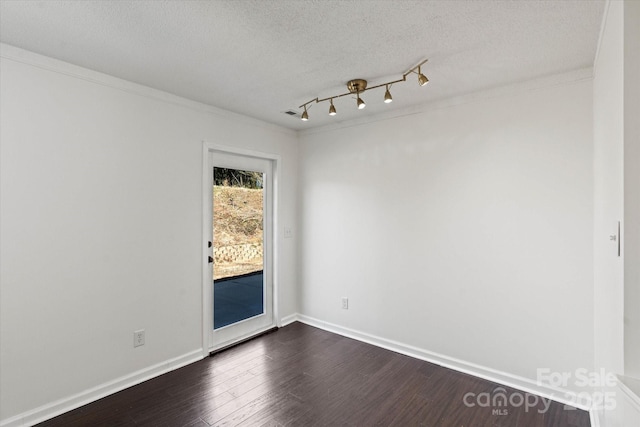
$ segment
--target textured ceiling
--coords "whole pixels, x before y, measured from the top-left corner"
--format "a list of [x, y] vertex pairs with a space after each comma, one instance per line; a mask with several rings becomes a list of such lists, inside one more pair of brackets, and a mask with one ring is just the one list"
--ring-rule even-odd
[[[569, 0], [541, 1], [394, 1], [337, 0], [129, 1], [47, 1], [0, 0], [0, 41], [12, 45], [208, 104], [294, 129], [305, 129], [538, 77], [593, 66], [605, 1]], [[328, 103], [320, 103], [309, 110], [310, 120], [306, 123], [282, 113], [311, 99], [345, 92], [345, 82], [354, 78], [368, 79], [370, 85], [397, 77], [424, 58], [430, 58], [423, 70], [431, 83], [421, 89], [412, 74], [406, 82], [392, 87], [393, 104], [382, 103], [383, 89], [373, 90], [362, 95], [368, 108], [358, 111], [351, 96], [335, 100], [338, 116], [328, 117]]]

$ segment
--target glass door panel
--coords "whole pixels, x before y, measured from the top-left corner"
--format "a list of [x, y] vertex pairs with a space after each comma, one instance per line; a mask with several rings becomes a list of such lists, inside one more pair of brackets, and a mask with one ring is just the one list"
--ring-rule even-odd
[[260, 172], [227, 168], [214, 167], [213, 204], [213, 246], [214, 312], [214, 330], [260, 315], [264, 313], [264, 205], [264, 174]]
[[209, 291], [210, 305], [210, 315], [209, 350], [215, 350], [246, 338], [274, 326], [273, 307], [272, 253], [273, 219], [272, 160], [215, 151], [211, 151], [209, 156], [211, 192], [209, 205], [211, 216], [211, 227], [207, 232], [212, 243], [210, 260], [212, 267], [209, 271], [211, 287]]

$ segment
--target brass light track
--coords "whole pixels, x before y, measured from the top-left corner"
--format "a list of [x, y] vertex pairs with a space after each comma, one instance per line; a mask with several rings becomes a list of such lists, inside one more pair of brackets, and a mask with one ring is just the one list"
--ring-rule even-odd
[[425, 64], [429, 59], [425, 59], [404, 73], [401, 78], [373, 86], [367, 86], [367, 81], [363, 79], [354, 79], [347, 82], [347, 86], [348, 92], [320, 99], [317, 97], [297, 107], [305, 109], [301, 117], [303, 121], [308, 121], [308, 115], [307, 108], [309, 104], [330, 101], [330, 106], [329, 115], [336, 115], [336, 110], [333, 104], [334, 99], [354, 94], [357, 96], [357, 105], [359, 109], [365, 108], [366, 103], [360, 98], [360, 94], [366, 91], [382, 87], [386, 87], [384, 102], [389, 103], [392, 99], [389, 89], [391, 85], [405, 81], [410, 74], [414, 73], [418, 75], [418, 85], [425, 86], [429, 81], [425, 75], [421, 71], [421, 66]]

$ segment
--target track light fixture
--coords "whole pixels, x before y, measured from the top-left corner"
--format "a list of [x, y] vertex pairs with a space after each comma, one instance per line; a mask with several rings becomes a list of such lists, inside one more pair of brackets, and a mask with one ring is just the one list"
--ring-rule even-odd
[[359, 93], [357, 95], [357, 105], [358, 109], [364, 109], [366, 107], [366, 103], [360, 98]]
[[330, 100], [329, 115], [333, 116], [336, 115], [336, 109], [333, 103], [333, 99], [354, 94], [356, 95], [358, 109], [364, 109], [366, 104], [359, 95], [365, 91], [385, 86], [384, 103], [391, 103], [393, 100], [390, 91], [390, 86], [397, 83], [406, 81], [408, 75], [414, 73], [418, 75], [418, 82], [419, 86], [425, 86], [429, 81], [427, 77], [421, 72], [421, 66], [429, 60], [425, 59], [402, 75], [401, 79], [396, 80], [376, 85], [377, 86], [367, 87], [367, 81], [363, 79], [354, 79], [347, 82], [348, 92], [341, 94], [321, 99], [317, 98], [311, 100], [299, 106], [305, 110], [300, 117], [304, 122], [309, 119], [307, 108], [308, 104], [324, 102]]
[[423, 74], [422, 74], [420, 70], [420, 66], [418, 66], [418, 82], [420, 86], [425, 86], [429, 81], [427, 77]]
[[336, 114], [336, 110], [334, 105], [333, 104], [333, 99], [331, 99], [330, 102], [329, 115], [331, 116], [335, 116]]
[[384, 97], [384, 103], [390, 103], [394, 100], [393, 99], [389, 90], [389, 85], [386, 85], [386, 89]]

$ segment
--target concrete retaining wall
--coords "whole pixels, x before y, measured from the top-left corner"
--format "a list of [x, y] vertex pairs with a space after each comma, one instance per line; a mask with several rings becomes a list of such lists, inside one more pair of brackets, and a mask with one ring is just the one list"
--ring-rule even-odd
[[214, 247], [214, 261], [217, 263], [222, 262], [245, 261], [263, 257], [263, 249], [262, 244], [257, 243], [255, 244], [245, 244]]

